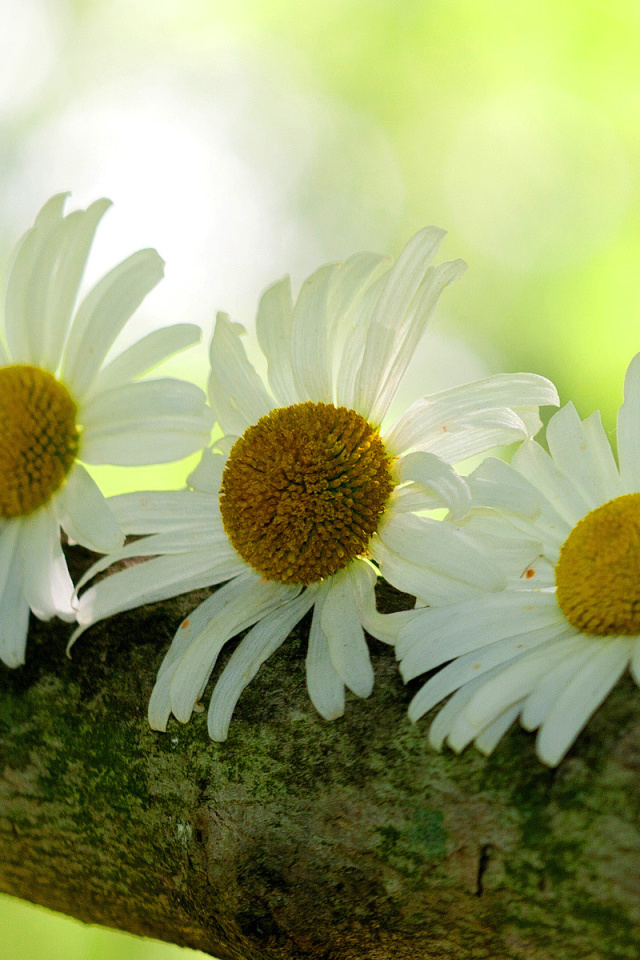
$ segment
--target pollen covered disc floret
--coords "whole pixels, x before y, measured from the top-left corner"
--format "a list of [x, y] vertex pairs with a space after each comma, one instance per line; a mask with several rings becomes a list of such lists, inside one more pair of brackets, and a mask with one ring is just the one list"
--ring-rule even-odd
[[266, 578], [284, 583], [308, 585], [330, 577], [366, 551], [370, 539], [377, 528], [393, 486], [390, 460], [378, 432], [359, 414], [347, 408], [323, 403], [305, 402], [274, 410], [249, 427], [233, 447], [224, 471], [220, 495], [221, 515], [230, 541], [242, 558]]
[[76, 457], [79, 443], [79, 434], [76, 422], [77, 407], [65, 386], [50, 373], [40, 368], [25, 364], [15, 364], [0, 369], [0, 516], [6, 519], [29, 515], [48, 502], [64, 481]]
[[640, 493], [632, 493], [612, 499], [588, 513], [573, 529], [561, 549], [559, 560], [555, 568], [558, 604], [569, 622], [584, 633], [600, 636], [622, 635], [629, 636], [640, 634]]

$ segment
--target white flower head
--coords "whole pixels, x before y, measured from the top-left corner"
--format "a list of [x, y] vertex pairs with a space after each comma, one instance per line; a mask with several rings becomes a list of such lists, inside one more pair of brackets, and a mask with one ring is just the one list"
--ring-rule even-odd
[[84, 464], [141, 465], [179, 459], [200, 448], [210, 438], [211, 420], [204, 393], [190, 384], [170, 378], [133, 382], [168, 356], [200, 339], [199, 327], [180, 324], [149, 335], [104, 365], [106, 354], [137, 307], [163, 276], [163, 262], [154, 250], [140, 250], [108, 273], [73, 310], [97, 224], [111, 203], [104, 199], [64, 217], [65, 194], [49, 199], [15, 250], [7, 278], [3, 319], [0, 328], [0, 657], [11, 668], [24, 662], [29, 610], [44, 621], [56, 615], [69, 621], [76, 618], [71, 605], [73, 589], [61, 547], [60, 527], [72, 540], [100, 553], [119, 548], [124, 540], [122, 530]]
[[405, 681], [447, 664], [430, 678], [412, 700], [408, 713], [414, 721], [453, 693], [430, 727], [430, 741], [438, 750], [445, 741], [457, 752], [473, 741], [480, 750], [489, 755], [517, 717], [525, 730], [537, 730], [536, 749], [541, 762], [555, 767], [628, 666], [636, 683], [640, 683], [640, 353], [631, 361], [625, 381], [625, 399], [618, 416], [618, 466], [597, 412], [582, 422], [572, 404], [565, 405], [549, 422], [547, 430], [549, 453], [530, 439], [516, 452], [510, 466], [493, 459], [485, 460], [469, 479], [474, 507], [464, 522], [450, 526], [449, 539], [468, 543], [453, 571], [452, 552], [444, 542], [432, 566], [448, 576], [449, 597], [440, 605], [414, 612], [410, 623], [400, 631], [396, 649]]
[[494, 445], [525, 438], [539, 427], [538, 404], [558, 402], [551, 383], [531, 375], [500, 376], [418, 401], [389, 431], [380, 429], [394, 394], [443, 289], [465, 271], [461, 261], [429, 265], [445, 234], [428, 227], [411, 240], [394, 266], [380, 256], [362, 254], [318, 270], [304, 284], [294, 304], [288, 278], [268, 289], [260, 301], [256, 334], [268, 365], [268, 389], [248, 360], [241, 340], [242, 328], [219, 315], [211, 347], [210, 403], [225, 436], [203, 458], [190, 480], [194, 489], [168, 494], [117, 497], [116, 509], [125, 530], [148, 535], [93, 567], [85, 581], [114, 560], [137, 554], [156, 558], [99, 582], [79, 599], [80, 629], [117, 611], [203, 586], [228, 581], [182, 623], [160, 669], [148, 712], [152, 727], [164, 730], [171, 713], [185, 723], [202, 695], [223, 645], [249, 627], [215, 685], [207, 718], [211, 738], [224, 741], [236, 702], [263, 662], [281, 645], [297, 622], [313, 608], [306, 665], [308, 695], [326, 720], [343, 715], [346, 686], [358, 697], [368, 697], [375, 682], [364, 630], [390, 643], [390, 619], [376, 612], [374, 589], [379, 569], [401, 589], [409, 589], [405, 562], [386, 542], [412, 532], [413, 511], [445, 504], [462, 515], [469, 507], [469, 489], [450, 464]]

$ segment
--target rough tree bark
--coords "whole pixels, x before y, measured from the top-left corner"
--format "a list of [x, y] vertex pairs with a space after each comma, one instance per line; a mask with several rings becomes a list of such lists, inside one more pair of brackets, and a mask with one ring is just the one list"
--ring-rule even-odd
[[[308, 703], [304, 681], [305, 624], [263, 668], [239, 702], [226, 744], [210, 743], [203, 714], [160, 735], [149, 730], [144, 713], [156, 670], [178, 621], [203, 596], [202, 592], [114, 618], [85, 634], [66, 660], [67, 625], [33, 623], [25, 668], [0, 671], [0, 890], [83, 919], [197, 948], [226, 960], [321, 958], [328, 960], [428, 960], [432, 958], [507, 960], [597, 960], [640, 956], [640, 696], [630, 680], [620, 684], [557, 771], [536, 762], [532, 737], [514, 728], [489, 760], [470, 749], [462, 757], [431, 752], [426, 742], [426, 723], [411, 727], [405, 711], [411, 692], [402, 687], [390, 649], [372, 642], [378, 683], [369, 701], [350, 700], [344, 719], [328, 724]], [[86, 565], [89, 556], [77, 548], [68, 553], [77, 566]], [[380, 603], [388, 611], [398, 599], [387, 588]]]

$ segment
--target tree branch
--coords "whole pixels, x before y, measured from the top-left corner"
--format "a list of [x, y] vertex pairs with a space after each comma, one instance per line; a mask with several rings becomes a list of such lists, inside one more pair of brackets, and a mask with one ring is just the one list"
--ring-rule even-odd
[[[137, 610], [96, 626], [79, 640], [70, 662], [64, 655], [69, 625], [33, 623], [26, 667], [0, 674], [0, 890], [87, 920], [201, 949], [225, 960], [438, 958], [508, 960], [565, 960], [636, 959], [640, 953], [640, 695], [629, 679], [619, 684], [558, 770], [547, 770], [535, 759], [532, 735], [512, 729], [489, 760], [470, 749], [462, 757], [432, 752], [426, 742], [427, 723], [411, 726], [405, 715], [411, 692], [402, 686], [391, 650], [372, 641], [377, 684], [369, 701], [350, 700], [344, 719], [328, 724], [315, 713], [306, 695], [304, 673], [306, 622], [268, 662], [240, 699], [226, 744], [209, 742], [204, 714], [184, 726], [172, 721], [166, 735], [149, 730], [145, 709], [159, 663], [181, 618], [205, 595], [201, 592]], [[91, 558], [75, 547], [68, 554], [79, 573]], [[384, 587], [380, 606], [388, 612], [398, 597]]]

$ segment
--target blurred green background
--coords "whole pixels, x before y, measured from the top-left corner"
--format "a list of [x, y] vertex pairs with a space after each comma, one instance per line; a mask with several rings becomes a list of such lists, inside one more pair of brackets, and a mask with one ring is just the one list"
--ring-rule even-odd
[[[444, 257], [465, 257], [471, 269], [446, 295], [400, 400], [499, 370], [532, 370], [549, 376], [584, 415], [601, 407], [608, 430], [613, 430], [626, 365], [640, 346], [639, 314], [640, 6], [635, 0], [517, 0], [297, 0], [4, 0], [0, 0], [0, 253], [3, 259], [50, 193], [71, 189], [73, 207], [105, 194], [115, 201], [93, 250], [91, 279], [140, 246], [155, 245], [168, 263], [165, 280], [146, 302], [127, 335], [130, 340], [159, 323], [201, 322], [208, 342], [216, 310], [223, 309], [250, 328], [261, 289], [286, 272], [298, 283], [319, 264], [364, 249], [394, 252], [426, 222], [448, 228]], [[188, 956], [188, 952], [86, 927], [6, 898], [0, 901], [0, 955], [5, 959], [126, 960]], [[180, 485], [189, 464], [161, 470], [102, 472], [98, 478], [110, 492], [136, 485]], [[168, 370], [205, 382], [205, 346], [170, 362]]]

